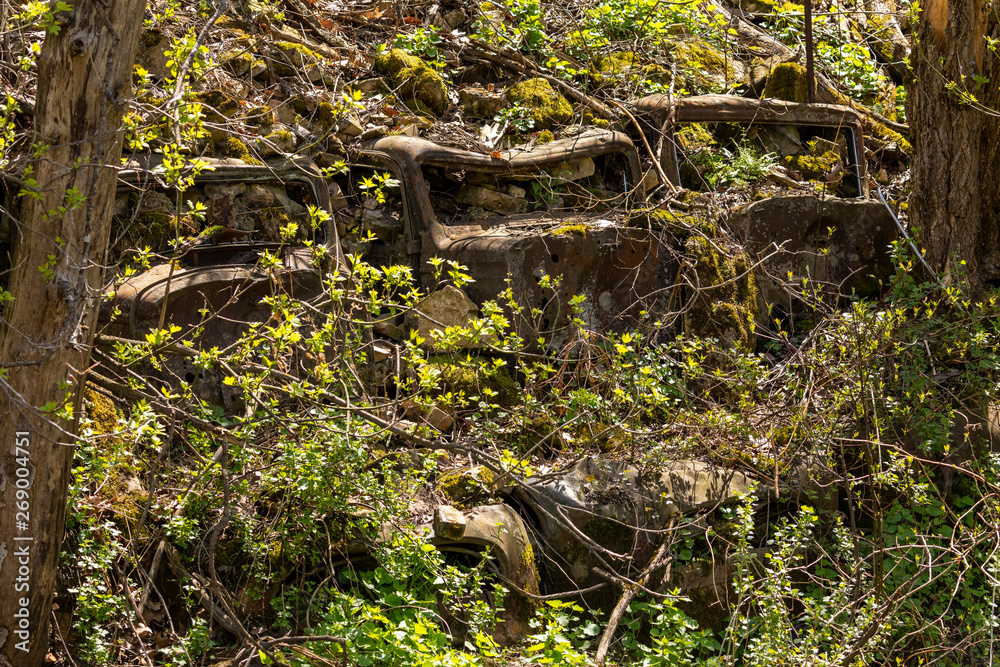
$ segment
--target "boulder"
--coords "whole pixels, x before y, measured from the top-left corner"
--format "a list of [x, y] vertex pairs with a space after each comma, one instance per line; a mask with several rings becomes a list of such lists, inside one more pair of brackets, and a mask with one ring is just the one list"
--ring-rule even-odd
[[392, 82], [398, 89], [398, 95], [406, 103], [416, 103], [414, 110], [419, 111], [421, 105], [438, 117], [445, 112], [449, 105], [446, 86], [441, 76], [422, 60], [400, 49], [393, 49], [375, 58], [375, 69], [389, 76]]
[[468, 206], [482, 208], [496, 213], [507, 214], [522, 213], [526, 212], [528, 203], [525, 199], [515, 197], [505, 193], [483, 187], [465, 184], [461, 187], [456, 195], [456, 202]]
[[505, 105], [503, 95], [477, 86], [470, 86], [459, 90], [459, 103], [465, 116], [484, 119], [493, 119]]
[[[423, 340], [421, 347], [432, 350], [441, 349], [437, 341], [443, 333], [443, 329], [451, 327], [471, 328], [472, 320], [478, 316], [478, 308], [464, 291], [450, 284], [428, 295], [416, 305], [415, 310], [407, 315], [407, 324], [411, 330], [415, 330]], [[477, 348], [480, 344], [469, 331], [464, 335], [460, 347]]]
[[534, 130], [545, 130], [571, 122], [573, 118], [573, 110], [570, 104], [560, 93], [555, 90], [547, 80], [540, 78], [534, 78], [512, 86], [506, 92], [506, 98], [510, 104], [522, 107], [528, 110], [534, 123]]
[[693, 39], [676, 44], [672, 56], [677, 65], [679, 76], [683, 81], [684, 86], [693, 94], [721, 93], [743, 81], [744, 69], [741, 63], [731, 54], [727, 54], [708, 42], [698, 39]]
[[294, 153], [298, 142], [295, 134], [286, 127], [276, 129], [265, 137], [256, 139], [256, 147], [258, 154], [264, 157], [270, 157], [285, 154]]
[[454, 507], [445, 505], [439, 505], [434, 512], [433, 528], [435, 536], [441, 539], [456, 541], [461, 540], [465, 533], [467, 521], [462, 512]]

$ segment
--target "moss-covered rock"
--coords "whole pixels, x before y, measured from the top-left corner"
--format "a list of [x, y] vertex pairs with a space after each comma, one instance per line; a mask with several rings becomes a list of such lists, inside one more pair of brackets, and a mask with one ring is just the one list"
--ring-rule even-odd
[[244, 121], [248, 125], [260, 127], [267, 127], [277, 122], [276, 112], [269, 105], [262, 105], [250, 109], [246, 114]]
[[221, 122], [226, 119], [232, 118], [239, 109], [239, 104], [233, 97], [220, 90], [210, 90], [195, 94], [195, 99], [202, 105], [204, 118], [210, 122]]
[[894, 143], [898, 148], [900, 152], [907, 156], [913, 156], [913, 151], [912, 144], [902, 135], [883, 124], [873, 120], [866, 119], [865, 125], [866, 143], [871, 149], [876, 150], [882, 149]]
[[631, 51], [626, 51], [598, 57], [592, 61], [592, 71], [601, 74], [622, 74], [630, 70], [638, 64], [638, 60], [636, 54]]
[[462, 394], [466, 398], [476, 396], [502, 407], [512, 407], [520, 401], [522, 393], [519, 385], [512, 377], [505, 366], [496, 366], [483, 359], [462, 357], [458, 360], [448, 355], [431, 355], [426, 364], [437, 372], [440, 393]]
[[219, 57], [219, 61], [223, 68], [235, 77], [242, 77], [252, 73], [258, 61], [248, 51], [229, 51], [222, 53]]
[[437, 489], [458, 507], [474, 506], [489, 497], [494, 492], [494, 474], [483, 466], [477, 466], [470, 469], [464, 469], [443, 474], [438, 478]]
[[321, 66], [323, 59], [321, 55], [303, 45], [292, 42], [276, 42], [274, 46], [272, 66], [277, 76], [296, 76], [304, 74], [312, 83], [322, 79], [322, 70]]
[[289, 130], [283, 127], [279, 127], [265, 137], [258, 139], [256, 143], [257, 154], [265, 157], [293, 153], [297, 145], [297, 141], [295, 135]]
[[757, 290], [751, 268], [753, 264], [751, 257], [740, 248], [723, 248], [721, 239], [713, 239], [700, 235], [691, 235], [685, 243], [685, 249], [696, 276], [696, 285], [701, 289], [693, 296], [684, 320], [685, 330], [690, 335], [714, 338], [727, 347], [736, 346], [752, 350], [755, 346], [755, 314], [757, 310]]
[[445, 112], [449, 105], [446, 86], [441, 76], [419, 58], [399, 49], [393, 49], [378, 56], [375, 61], [375, 68], [380, 72], [388, 75], [398, 90], [398, 94], [405, 103], [416, 102], [424, 105], [432, 113], [439, 116]]
[[704, 124], [700, 123], [691, 123], [685, 125], [675, 133], [675, 137], [685, 151], [689, 152], [708, 147], [716, 144], [715, 138]]
[[807, 102], [808, 96], [806, 69], [797, 63], [787, 62], [776, 65], [768, 75], [763, 94], [764, 98], [770, 98], [796, 102]]
[[232, 135], [227, 135], [222, 141], [215, 144], [215, 148], [218, 155], [222, 157], [238, 159], [248, 164], [263, 164], [252, 156], [247, 145], [242, 140], [237, 137]]
[[833, 172], [834, 168], [841, 160], [840, 154], [833, 150], [829, 150], [819, 155], [789, 155], [784, 157], [782, 161], [788, 167], [802, 174], [805, 179], [810, 180], [823, 179]]
[[673, 49], [672, 57], [676, 63], [685, 88], [692, 94], [721, 93], [743, 79], [738, 61], [704, 40], [696, 39], [678, 43]]
[[568, 101], [558, 92], [551, 85], [547, 80], [540, 78], [534, 78], [512, 86], [506, 92], [508, 103], [528, 109], [534, 123], [534, 129], [539, 130], [551, 129], [556, 126], [569, 123], [573, 117], [573, 110]]

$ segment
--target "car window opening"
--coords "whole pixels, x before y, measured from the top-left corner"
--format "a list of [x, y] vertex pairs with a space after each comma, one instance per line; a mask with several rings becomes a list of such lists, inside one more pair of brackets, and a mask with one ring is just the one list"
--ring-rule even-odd
[[131, 249], [147, 247], [156, 253], [171, 254], [175, 239], [180, 237], [190, 257], [184, 260], [199, 266], [255, 262], [260, 251], [287, 245], [302, 245], [306, 242], [323, 243], [326, 239], [321, 225], [314, 229], [310, 219], [309, 206], [315, 206], [315, 199], [307, 184], [295, 182], [284, 183], [278, 182], [236, 183], [202, 183], [188, 188], [181, 194], [180, 214], [178, 218], [177, 190], [159, 187], [139, 189], [129, 186], [120, 189], [114, 205], [111, 259], [115, 262]]
[[545, 217], [558, 218], [598, 215], [605, 218], [624, 211], [629, 188], [626, 159], [620, 154], [607, 154], [539, 167], [534, 167], [499, 173], [471, 169], [450, 169], [424, 165], [422, 172], [429, 191], [431, 205], [437, 221], [448, 226], [491, 225], [514, 221], [541, 222]]
[[783, 190], [810, 190], [844, 198], [855, 198], [863, 195], [852, 133], [849, 128], [765, 123], [751, 124], [721, 122], [717, 123], [684, 123], [677, 126], [673, 135], [676, 160], [676, 177], [680, 185], [687, 189], [706, 192], [726, 188], [750, 187]]

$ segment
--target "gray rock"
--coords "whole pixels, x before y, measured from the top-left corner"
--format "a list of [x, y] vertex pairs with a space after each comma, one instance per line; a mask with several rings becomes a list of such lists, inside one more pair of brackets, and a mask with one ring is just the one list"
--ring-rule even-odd
[[459, 89], [459, 103], [463, 112], [467, 116], [476, 118], [491, 119], [504, 107], [505, 102], [502, 94], [489, 91], [483, 88], [474, 86]]
[[477, 207], [498, 213], [510, 214], [515, 213], [523, 213], [527, 211], [527, 201], [507, 194], [483, 187], [470, 185], [463, 185], [456, 195], [456, 201], [461, 204], [472, 207]]
[[467, 522], [465, 517], [460, 510], [450, 506], [444, 505], [439, 505], [436, 509], [434, 515], [433, 528], [436, 537], [444, 539], [457, 541], [462, 539], [465, 533]]
[[[478, 308], [465, 292], [452, 285], [448, 285], [432, 293], [416, 305], [415, 310], [407, 315], [407, 323], [411, 331], [415, 329], [424, 340], [421, 345], [424, 349], [435, 350], [440, 349], [437, 340], [446, 328], [451, 327], [470, 328], [472, 321], [478, 314]], [[462, 339], [459, 347], [468, 348], [480, 347], [480, 343], [470, 331]]]
[[592, 176], [596, 170], [594, 161], [590, 157], [574, 162], [564, 163], [549, 171], [556, 178], [565, 181], [575, 181]]

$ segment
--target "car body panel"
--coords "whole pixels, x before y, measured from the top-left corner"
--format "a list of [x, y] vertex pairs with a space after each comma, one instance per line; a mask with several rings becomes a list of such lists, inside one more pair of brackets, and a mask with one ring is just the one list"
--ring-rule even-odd
[[[464, 288], [477, 305], [497, 298], [509, 283], [518, 304], [527, 310], [538, 309], [539, 316], [518, 321], [521, 335], [540, 330], [551, 332], [557, 346], [572, 336], [568, 325], [574, 314], [569, 304], [571, 296], [582, 295], [586, 299], [575, 314], [590, 328], [599, 331], [623, 331], [637, 321], [642, 302], [662, 288], [676, 264], [647, 230], [627, 227], [629, 208], [644, 199], [639, 157], [630, 139], [624, 133], [593, 129], [572, 137], [524, 149], [485, 154], [443, 147], [419, 138], [391, 137], [373, 142], [361, 156], [395, 171], [405, 190], [406, 243], [411, 254], [420, 258], [421, 282], [427, 288], [433, 287], [429, 261], [433, 258], [451, 259], [467, 267], [474, 282]], [[621, 210], [550, 213], [538, 212], [496, 217], [468, 225], [445, 224], [435, 212], [423, 171], [426, 167], [474, 171], [515, 176], [533, 169], [551, 169], [557, 165], [616, 154], [624, 158], [625, 203]], [[559, 278], [559, 286], [547, 287], [544, 276]]]

